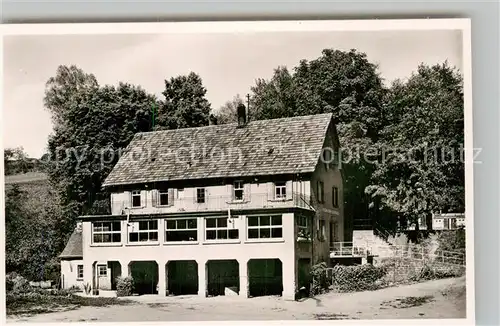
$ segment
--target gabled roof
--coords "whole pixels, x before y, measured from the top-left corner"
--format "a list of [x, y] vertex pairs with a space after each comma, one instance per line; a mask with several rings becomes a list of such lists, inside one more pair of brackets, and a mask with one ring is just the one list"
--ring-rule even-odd
[[221, 178], [313, 172], [317, 164], [328, 128], [332, 122], [332, 113], [276, 119], [252, 121], [242, 128], [235, 123], [231, 124], [141, 133], [136, 134], [102, 186], [110, 186], [190, 179]]
[[67, 243], [66, 246], [63, 251], [59, 256], [59, 257], [63, 259], [74, 258], [83, 258], [82, 230], [74, 230]]

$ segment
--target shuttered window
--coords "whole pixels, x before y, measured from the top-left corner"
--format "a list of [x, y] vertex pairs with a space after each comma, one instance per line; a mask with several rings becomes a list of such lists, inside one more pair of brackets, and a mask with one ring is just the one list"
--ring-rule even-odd
[[141, 191], [137, 191], [132, 191], [131, 196], [131, 206], [134, 207], [141, 207]]
[[286, 182], [282, 181], [284, 182], [275, 182], [275, 199], [286, 199], [287, 197], [287, 191]]
[[169, 205], [169, 193], [168, 189], [162, 189], [158, 190], [158, 202], [159, 206], [165, 206]]
[[244, 185], [242, 181], [237, 181], [234, 183], [233, 192], [234, 190], [233, 199], [235, 200], [242, 201], [244, 198]]
[[206, 192], [205, 188], [197, 188], [196, 191], [196, 203], [205, 203], [206, 198], [205, 197]]

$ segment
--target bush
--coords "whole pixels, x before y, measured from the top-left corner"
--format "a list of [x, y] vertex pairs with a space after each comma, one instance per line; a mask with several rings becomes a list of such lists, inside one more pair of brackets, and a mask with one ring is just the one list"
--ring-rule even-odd
[[370, 290], [374, 290], [380, 288], [382, 284], [381, 278], [386, 274], [385, 269], [373, 266], [372, 264], [362, 264], [364, 265], [346, 266], [337, 265], [333, 268], [332, 283], [335, 290], [339, 292], [349, 292]]
[[20, 293], [29, 292], [32, 288], [29, 284], [28, 280], [22, 276], [14, 272], [13, 272], [6, 275], [6, 290], [8, 291], [12, 291], [18, 293]]
[[442, 251], [446, 251], [461, 252], [465, 254], [466, 245], [465, 240], [465, 230], [462, 226], [454, 230], [448, 230], [439, 234], [436, 241], [440, 244], [438, 250]]
[[312, 279], [312, 284], [310, 290], [310, 295], [315, 295], [323, 293], [328, 289], [329, 285], [327, 274], [327, 263], [323, 262], [312, 266], [310, 274]]
[[428, 280], [447, 278], [454, 277], [459, 277], [465, 274], [465, 267], [456, 265], [450, 265], [435, 263], [426, 263], [409, 279], [412, 281], [416, 281], [416, 282]]
[[133, 292], [134, 288], [134, 282], [132, 277], [128, 276], [126, 277], [118, 277], [117, 280], [117, 296], [120, 297], [127, 296], [131, 296]]

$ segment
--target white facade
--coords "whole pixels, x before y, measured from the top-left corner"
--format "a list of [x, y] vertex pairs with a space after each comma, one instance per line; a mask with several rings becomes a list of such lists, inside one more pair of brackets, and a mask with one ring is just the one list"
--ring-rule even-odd
[[432, 217], [432, 222], [433, 230], [451, 230], [456, 229], [459, 227], [465, 227], [465, 215], [462, 213], [449, 213], [447, 214], [434, 214]]
[[[208, 261], [237, 260], [239, 268], [240, 295], [248, 296], [248, 261], [255, 259], [280, 259], [282, 266], [283, 297], [293, 300], [296, 292], [298, 259], [327, 259], [331, 240], [342, 241], [344, 237], [341, 205], [327, 205], [329, 190], [325, 195], [324, 203], [315, 214], [310, 203], [311, 181], [282, 182], [251, 183], [177, 189], [156, 189], [123, 191], [112, 194], [112, 214], [122, 218], [94, 217], [91, 221], [83, 220], [83, 249], [85, 281], [102, 289], [110, 287], [111, 270], [106, 278], [99, 279], [99, 265], [115, 262], [121, 266], [121, 276], [130, 274], [130, 262], [147, 261], [155, 262], [158, 267], [158, 291], [161, 295], [167, 291], [166, 265], [170, 261], [195, 260], [198, 267], [199, 296], [206, 296], [206, 265]], [[308, 227], [316, 236], [309, 242], [298, 244], [298, 231]], [[329, 187], [342, 180], [340, 176], [327, 181]], [[234, 192], [242, 188], [243, 194]], [[330, 201], [339, 201], [338, 196]], [[179, 229], [184, 233], [177, 236]], [[304, 225], [303, 220], [309, 221]]]
[[67, 289], [73, 287], [77, 287], [83, 290], [84, 278], [84, 260], [61, 260], [61, 287]]

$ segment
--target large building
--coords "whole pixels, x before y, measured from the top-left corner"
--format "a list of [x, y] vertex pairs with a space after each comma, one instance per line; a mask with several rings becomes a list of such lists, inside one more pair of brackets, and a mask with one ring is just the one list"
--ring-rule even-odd
[[329, 263], [330, 246], [333, 242], [352, 241], [352, 231], [344, 220], [342, 174], [336, 161], [339, 145], [338, 138], [331, 114], [326, 114], [247, 122], [244, 110], [238, 110], [238, 123], [142, 133], [136, 134], [103, 185], [111, 194], [111, 215], [81, 216], [79, 224], [62, 255], [62, 275], [64, 287], [89, 283], [93, 289], [115, 290], [117, 276], [130, 275], [134, 278], [137, 293], [153, 293], [161, 295], [196, 294], [201, 296], [238, 295], [245, 297], [276, 294], [293, 300], [299, 288], [308, 285], [309, 268], [314, 264], [323, 261]]

